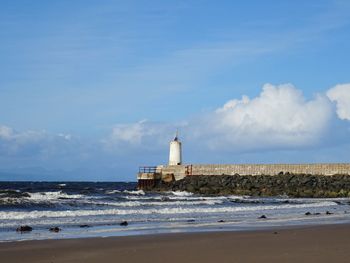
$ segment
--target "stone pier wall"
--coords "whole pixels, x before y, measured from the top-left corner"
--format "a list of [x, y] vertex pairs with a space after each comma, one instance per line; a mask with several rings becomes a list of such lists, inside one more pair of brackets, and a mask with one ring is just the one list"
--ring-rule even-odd
[[323, 175], [330, 176], [328, 175], [343, 174], [350, 174], [350, 164], [239, 164], [235, 165], [192, 165], [192, 175], [232, 175], [236, 174], [243, 175], [276, 175], [282, 172], [285, 173], [300, 174]]
[[182, 179], [188, 175], [209, 175], [213, 176], [218, 175], [233, 175], [237, 174], [242, 175], [269, 175], [274, 176], [282, 173], [320, 175], [329, 176], [337, 174], [350, 175], [350, 163], [340, 163], [338, 164], [231, 164], [227, 165], [209, 164], [204, 164], [168, 166], [158, 166], [157, 169], [162, 174], [162, 178], [171, 175], [172, 175], [176, 181]]
[[176, 180], [178, 180], [183, 179], [186, 175], [186, 165], [174, 165], [168, 166], [170, 165], [165, 166], [161, 165], [159, 166], [157, 166], [157, 170], [161, 172], [163, 182], [164, 181], [168, 181], [172, 178]]

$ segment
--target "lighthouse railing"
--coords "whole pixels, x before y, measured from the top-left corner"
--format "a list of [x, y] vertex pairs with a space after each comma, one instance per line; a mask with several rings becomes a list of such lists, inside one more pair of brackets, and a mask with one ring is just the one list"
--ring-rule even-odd
[[139, 169], [139, 173], [156, 173], [157, 169], [157, 166], [140, 166]]

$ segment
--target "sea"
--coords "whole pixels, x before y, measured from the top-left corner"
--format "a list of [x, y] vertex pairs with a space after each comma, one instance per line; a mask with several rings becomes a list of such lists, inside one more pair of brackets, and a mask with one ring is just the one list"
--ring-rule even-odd
[[[31, 240], [74, 238], [119, 236], [188, 232], [217, 231], [235, 231], [264, 229], [310, 225], [350, 223], [350, 198], [329, 198], [325, 199], [313, 198], [290, 198], [286, 196], [271, 197], [267, 198], [246, 196], [210, 196], [193, 194], [188, 192], [173, 192], [151, 193], [138, 190], [136, 182], [0, 182], [0, 242]], [[18, 227], [26, 225], [32, 227], [32, 231], [28, 232], [15, 231]], [[57, 226], [61, 231], [55, 233], [48, 230]]]

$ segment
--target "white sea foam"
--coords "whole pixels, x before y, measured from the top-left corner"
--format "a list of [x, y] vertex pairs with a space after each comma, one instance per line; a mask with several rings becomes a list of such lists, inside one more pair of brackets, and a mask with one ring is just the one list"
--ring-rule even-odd
[[231, 199], [238, 200], [247, 199], [251, 197], [249, 196], [240, 196], [234, 195], [230, 195], [228, 196], [227, 197], [227, 198], [233, 200]]
[[224, 202], [221, 200], [198, 200], [196, 201], [149, 201], [145, 202], [139, 201], [135, 201], [115, 202], [102, 202], [104, 201], [99, 202], [93, 201], [87, 203], [98, 205], [114, 206], [119, 207], [130, 207], [151, 206], [184, 206], [205, 205], [212, 205], [221, 204]]
[[168, 192], [176, 196], [182, 196], [186, 197], [191, 196], [194, 194], [186, 191], [170, 191], [172, 192]]
[[183, 214], [206, 213], [227, 213], [232, 212], [255, 211], [261, 211], [276, 210], [287, 209], [310, 208], [333, 206], [337, 205], [336, 203], [329, 201], [321, 202], [305, 204], [290, 204], [278, 205], [250, 206], [239, 206], [217, 207], [207, 207], [203, 208], [199, 207], [192, 207], [188, 208], [180, 207], [153, 208], [149, 209], [116, 209], [94, 210], [82, 210], [74, 211], [76, 210], [58, 211], [40, 211], [20, 212], [16, 211], [10, 212], [0, 212], [0, 220], [9, 220], [32, 219], [36, 219], [46, 217], [46, 218], [67, 217], [88, 216], [111, 215], [129, 215], [138, 214], [142, 215], [153, 214]]
[[157, 200], [164, 201], [168, 200], [175, 201], [189, 201], [208, 200], [212, 200], [210, 199], [217, 200], [221, 200], [228, 199], [225, 197], [214, 197], [194, 196], [174, 196], [170, 195], [164, 196], [130, 196], [132, 195], [122, 197], [128, 200], [136, 200], [134, 201], [142, 200]]
[[77, 199], [82, 198], [85, 196], [79, 194], [71, 195], [62, 192], [62, 191], [59, 191], [55, 192], [46, 192], [30, 193], [30, 197], [27, 198], [31, 200], [42, 201], [46, 201], [57, 200], [61, 198], [73, 199]]
[[116, 190], [110, 190], [105, 192], [107, 193], [105, 194], [112, 194], [119, 193], [122, 191]]
[[174, 201], [176, 200], [183, 201], [188, 201], [207, 200], [233, 200], [244, 199], [247, 197], [239, 196], [207, 196], [187, 195], [189, 196], [183, 195], [185, 196], [177, 195], [172, 195], [172, 191], [167, 193], [171, 195], [163, 196], [136, 196], [128, 196], [122, 197], [129, 200], [162, 200], [166, 199]]
[[145, 192], [142, 190], [128, 191], [130, 190], [124, 190], [123, 193], [125, 193], [133, 195], [145, 195]]

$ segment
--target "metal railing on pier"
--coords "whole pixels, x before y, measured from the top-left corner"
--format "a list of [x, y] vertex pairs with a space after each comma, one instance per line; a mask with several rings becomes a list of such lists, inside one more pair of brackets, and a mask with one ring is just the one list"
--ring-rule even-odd
[[139, 167], [139, 173], [156, 173], [157, 169], [157, 166], [143, 166]]

